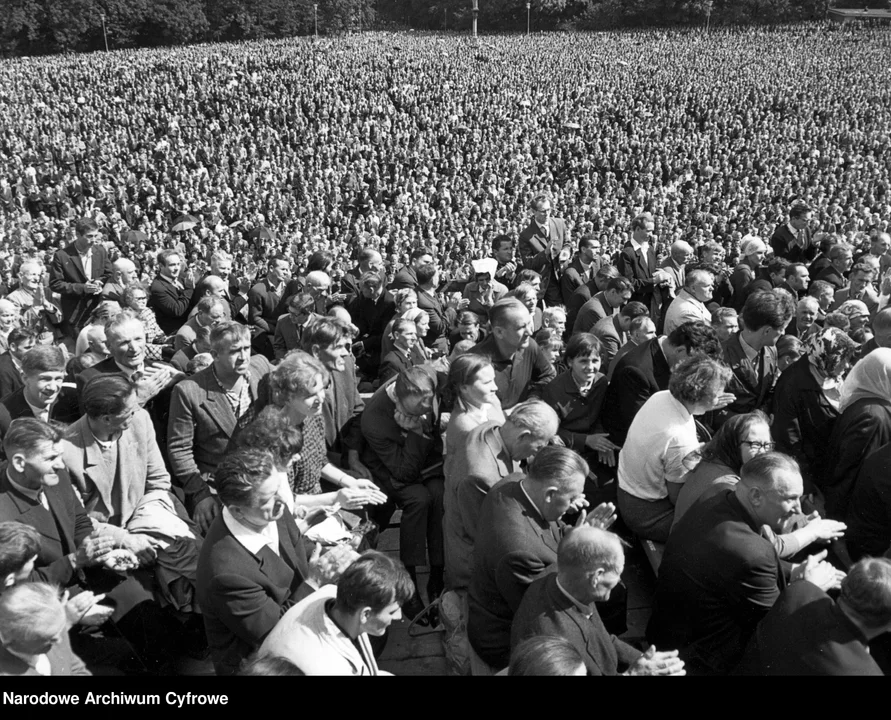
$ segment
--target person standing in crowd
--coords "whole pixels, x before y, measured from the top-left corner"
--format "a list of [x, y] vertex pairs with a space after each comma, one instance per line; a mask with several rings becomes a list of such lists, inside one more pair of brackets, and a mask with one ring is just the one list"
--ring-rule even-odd
[[571, 257], [571, 249], [569, 232], [563, 219], [552, 217], [552, 200], [547, 194], [536, 194], [531, 201], [532, 220], [519, 236], [518, 254], [523, 267], [538, 272], [542, 279], [542, 294], [546, 305], [551, 306], [563, 303], [560, 284], [563, 267]]
[[98, 225], [93, 219], [86, 217], [75, 222], [75, 241], [54, 254], [50, 269], [50, 289], [60, 294], [63, 328], [66, 335], [74, 338], [86, 322], [95, 306], [100, 301], [102, 289], [112, 276], [112, 268], [106, 249], [99, 241], [101, 236]]
[[602, 265], [601, 252], [601, 244], [598, 238], [592, 234], [586, 234], [580, 239], [576, 255], [564, 271], [561, 280], [561, 287], [562, 305], [568, 306], [572, 296], [579, 287], [593, 280]]
[[732, 307], [740, 313], [747, 298], [746, 287], [754, 281], [763, 264], [766, 253], [767, 247], [760, 237], [748, 235], [742, 238], [740, 245], [740, 262], [731, 274], [729, 279], [732, 287]]
[[813, 278], [815, 282], [819, 280], [829, 283], [837, 293], [848, 286], [847, 275], [853, 264], [853, 249], [845, 243], [837, 243], [829, 249], [828, 256], [830, 263]]
[[127, 258], [118, 258], [112, 264], [112, 277], [104, 286], [101, 294], [103, 300], [109, 300], [120, 303], [123, 290], [138, 281], [138, 274], [135, 264]]
[[253, 337], [252, 344], [253, 349], [271, 360], [274, 356], [273, 343], [277, 320], [286, 310], [288, 299], [285, 295], [285, 288], [291, 277], [291, 265], [287, 258], [277, 254], [270, 258], [266, 277], [254, 285], [248, 292], [248, 318]]
[[188, 313], [194, 288], [191, 275], [187, 273], [186, 278], [188, 287], [179, 279], [182, 266], [182, 256], [174, 250], [164, 250], [157, 255], [158, 274], [152, 282], [149, 291], [149, 305], [154, 311], [160, 328], [168, 335], [174, 334], [188, 318]]
[[776, 227], [770, 242], [772, 250], [777, 257], [785, 258], [791, 263], [812, 262], [816, 257], [819, 249], [813, 238], [810, 226], [813, 214], [812, 208], [804, 201], [799, 199], [793, 202], [789, 210], [789, 218], [787, 222]]
[[711, 313], [706, 306], [712, 299], [715, 280], [715, 275], [706, 268], [693, 268], [685, 272], [683, 285], [677, 295], [671, 303], [665, 316], [664, 333], [669, 334], [676, 328], [686, 322], [700, 322], [711, 323]]
[[631, 223], [632, 236], [619, 253], [616, 264], [619, 273], [631, 282], [633, 289], [631, 300], [641, 302], [648, 310], [651, 317], [658, 326], [661, 299], [658, 290], [669, 285], [670, 279], [667, 272], [656, 267], [656, 253], [654, 245], [656, 238], [654, 234], [655, 224], [653, 216], [649, 213], [644, 213], [635, 217]]

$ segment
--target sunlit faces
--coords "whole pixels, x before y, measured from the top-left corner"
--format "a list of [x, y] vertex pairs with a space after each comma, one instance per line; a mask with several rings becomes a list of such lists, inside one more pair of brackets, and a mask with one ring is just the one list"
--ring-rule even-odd
[[405, 323], [400, 326], [399, 330], [394, 331], [394, 344], [401, 349], [407, 352], [411, 350], [418, 342], [418, 331], [417, 326], [413, 323]]
[[219, 351], [211, 349], [211, 353], [220, 373], [227, 375], [233, 373], [244, 376], [248, 375], [250, 371], [251, 345], [249, 336], [245, 337], [237, 337], [228, 344], [223, 344]]
[[324, 347], [317, 346], [313, 346], [314, 354], [330, 372], [341, 371], [346, 370], [346, 359], [351, 353], [352, 340], [348, 337], [344, 337], [336, 342]]
[[759, 523], [767, 525], [776, 532], [780, 532], [783, 528], [785, 522], [801, 512], [800, 500], [803, 493], [803, 482], [800, 474], [786, 471], [778, 472], [772, 488], [767, 490], [756, 488], [751, 491], [752, 501], [757, 510]]
[[430, 326], [430, 319], [426, 313], [419, 317], [416, 322], [417, 334], [419, 338], [424, 338], [428, 333]]
[[29, 264], [25, 266], [19, 274], [19, 279], [23, 288], [27, 291], [31, 293], [35, 292], [39, 286], [42, 275], [42, 271], [39, 267]]
[[61, 391], [65, 375], [60, 371], [46, 371], [23, 376], [26, 401], [33, 405], [43, 408], [49, 407], [58, 397]]
[[116, 362], [126, 367], [135, 368], [142, 366], [145, 360], [146, 344], [145, 332], [141, 322], [135, 319], [116, 325], [106, 332], [109, 349]]
[[301, 417], [307, 417], [320, 414], [323, 410], [326, 393], [327, 384], [321, 375], [317, 375], [308, 389], [304, 392], [299, 392], [291, 397], [287, 403], [289, 407], [296, 414]]
[[525, 309], [516, 308], [507, 313], [503, 321], [503, 325], [494, 327], [493, 334], [512, 352], [525, 349], [529, 344], [533, 329], [532, 315]]
[[740, 454], [743, 464], [760, 454], [771, 451], [774, 446], [768, 425], [760, 422], [756, 422], [749, 427], [745, 437], [741, 442], [740, 447]]
[[578, 356], [569, 361], [569, 368], [573, 379], [579, 387], [588, 387], [593, 381], [600, 369], [601, 365], [601, 357], [596, 352], [586, 356]]
[[212, 274], [224, 280], [228, 280], [231, 274], [232, 268], [232, 261], [228, 259], [220, 259], [212, 261]]
[[540, 225], [546, 225], [550, 219], [552, 210], [550, 201], [546, 199], [543, 199], [538, 202], [533, 210], [533, 215], [536, 222]]
[[699, 272], [696, 276], [689, 289], [694, 298], [703, 303], [708, 303], [712, 299], [714, 290], [715, 280], [714, 276], [710, 273], [705, 273]]
[[477, 372], [472, 382], [460, 388], [460, 396], [472, 406], [479, 407], [486, 403], [490, 404], [494, 404], [498, 402], [497, 395], [497, 386], [495, 380], [495, 373], [494, 369], [491, 365], [487, 365]]
[[162, 274], [171, 279], [175, 279], [179, 276], [182, 265], [182, 259], [177, 255], [171, 255], [166, 259], [166, 263], [161, 263], [161, 268]]
[[26, 487], [37, 489], [42, 486], [51, 487], [59, 483], [58, 472], [65, 467], [62, 458], [62, 447], [60, 443], [41, 442], [33, 453], [15, 453], [11, 461], [15, 469], [23, 475]]

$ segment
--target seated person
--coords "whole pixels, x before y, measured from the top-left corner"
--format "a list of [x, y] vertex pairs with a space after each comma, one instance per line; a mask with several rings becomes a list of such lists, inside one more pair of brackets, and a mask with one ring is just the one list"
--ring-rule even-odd
[[174, 340], [174, 351], [180, 351], [192, 345], [202, 328], [212, 328], [226, 321], [230, 321], [228, 304], [223, 298], [213, 295], [207, 295], [198, 302], [196, 308], [196, 313], [186, 321], [184, 325], [177, 331]]
[[172, 339], [168, 340], [168, 335], [159, 327], [154, 310], [148, 306], [148, 293], [145, 287], [135, 282], [134, 284], [125, 288], [121, 295], [120, 306], [124, 311], [129, 310], [133, 312], [143, 325], [147, 341], [146, 356], [152, 360], [161, 360], [164, 347], [169, 345]]
[[579, 333], [570, 339], [565, 355], [569, 369], [557, 376], [543, 391], [542, 399], [554, 409], [560, 418], [560, 428], [557, 433], [566, 446], [585, 456], [590, 463], [599, 458], [609, 466], [615, 466], [615, 453], [620, 447], [610, 442], [602, 427], [599, 417], [607, 386], [606, 377], [601, 371], [600, 340], [590, 333]]
[[315, 299], [307, 293], [297, 293], [288, 300], [288, 312], [280, 316], [277, 321], [272, 343], [276, 362], [280, 360], [291, 350], [299, 348], [303, 333], [308, 325], [318, 316], [314, 313]]
[[54, 422], [66, 427], [80, 416], [74, 387], [65, 387], [65, 355], [61, 348], [51, 345], [38, 345], [28, 352], [22, 360], [23, 387], [4, 398], [0, 403], [0, 438], [7, 432], [12, 421], [21, 417], [35, 417], [46, 422]]
[[595, 603], [608, 601], [612, 590], [619, 584], [625, 564], [621, 538], [603, 529], [583, 525], [567, 532], [559, 543], [557, 558], [557, 570], [534, 581], [526, 591], [512, 622], [511, 644], [514, 651], [523, 640], [540, 635], [560, 636], [569, 640], [582, 657], [588, 675], [602, 676], [629, 675], [684, 675], [683, 662], [677, 659], [678, 652], [657, 652], [653, 646], [645, 654], [607, 632]]
[[674, 507], [686, 474], [685, 458], [700, 447], [694, 417], [726, 405], [733, 397], [722, 392], [731, 374], [726, 367], [707, 357], [697, 356], [684, 361], [672, 372], [668, 391], [658, 391], [648, 399], [633, 420], [626, 440], [619, 454], [618, 473], [618, 504], [624, 523], [640, 538], [663, 542], [667, 541], [674, 515]]
[[59, 597], [58, 589], [49, 584], [36, 582], [18, 585], [0, 594], [0, 676], [91, 676], [82, 660], [72, 650], [68, 635], [68, 620], [63, 602]]
[[215, 470], [216, 485], [223, 510], [213, 521], [202, 546], [198, 567], [197, 592], [212, 658], [217, 675], [234, 675], [242, 661], [258, 648], [289, 608], [311, 593], [315, 588], [305, 586], [309, 575], [308, 557], [302, 536], [285, 504], [278, 495], [282, 483], [286, 481], [284, 469], [277, 466], [271, 452], [258, 448], [245, 448], [228, 454]]
[[[170, 673], [170, 658], [182, 641], [183, 626], [165, 614], [142, 584], [150, 584], [151, 578], [142, 569], [123, 576], [112, 568], [110, 552], [116, 548], [133, 551], [125, 537], [119, 543], [113, 535], [96, 530], [72, 487], [62, 459], [62, 438], [52, 426], [32, 418], [14, 420], [4, 439], [4, 447], [9, 460], [4, 469], [0, 468], [0, 521], [16, 521], [32, 526], [40, 533], [40, 550], [28, 579], [48, 582], [71, 589], [73, 595], [87, 590], [106, 594], [105, 602], [114, 608], [111, 619], [117, 630], [134, 647], [146, 669], [159, 674]], [[105, 653], [92, 643], [93, 652]], [[83, 648], [77, 651], [87, 658]]]
[[[400, 373], [395, 380], [382, 386], [367, 404], [361, 420], [361, 426], [366, 442], [361, 458], [362, 463], [372, 471], [373, 479], [394, 503], [399, 505], [403, 512], [400, 527], [400, 556], [412, 580], [416, 583], [416, 567], [430, 565], [430, 578], [427, 589], [431, 599], [438, 597], [444, 588], [443, 515], [443, 483], [442, 442], [438, 432], [436, 381], [432, 372], [426, 367], [414, 367]], [[407, 610], [413, 617], [424, 608], [417, 589]], [[384, 516], [394, 510], [388, 503], [377, 516], [380, 525], [384, 525]]]
[[449, 340], [452, 350], [458, 342], [465, 341], [470, 341], [474, 345], [478, 343], [483, 337], [483, 333], [480, 327], [480, 319], [476, 314], [466, 311], [462, 311], [458, 317], [455, 329], [450, 333]]
[[335, 584], [325, 585], [287, 611], [262, 644], [258, 655], [282, 657], [294, 663], [305, 675], [372, 676], [380, 674], [368, 636], [382, 637], [391, 623], [402, 618], [401, 608], [414, 594], [414, 585], [399, 561], [375, 551], [368, 551], [347, 567]]
[[757, 626], [743, 658], [734, 674], [768, 676], [884, 676], [883, 672], [870, 653], [869, 642], [891, 630], [891, 560], [884, 558], [867, 558], [855, 564], [841, 582], [840, 596], [836, 602], [817, 585], [804, 581], [794, 583], [786, 588], [772, 608]]

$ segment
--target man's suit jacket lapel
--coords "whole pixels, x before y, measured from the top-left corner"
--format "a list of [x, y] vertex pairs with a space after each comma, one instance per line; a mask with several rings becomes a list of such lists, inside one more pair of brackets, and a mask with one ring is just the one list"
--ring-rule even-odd
[[581, 637], [585, 639], [586, 652], [591, 661], [600, 668], [601, 674], [606, 675], [610, 674], [607, 668], [604, 668], [601, 662], [605, 649], [600, 649], [599, 644], [592, 644], [592, 640], [596, 643], [597, 635], [591, 632], [592, 622], [582, 614], [580, 610], [563, 594], [557, 586], [555, 579], [549, 579], [547, 592], [550, 597], [551, 607], [561, 610], [567, 619], [576, 626]]
[[[231, 437], [237, 422], [231, 407], [224, 395], [225, 391], [219, 386], [213, 374], [213, 370], [209, 367], [202, 386], [205, 395], [201, 404], [210, 417], [217, 423], [220, 428], [227, 436]], [[255, 397], [256, 386], [253, 382], [253, 374], [252, 377], [251, 392]]]
[[85, 282], [89, 280], [86, 275], [82, 261], [76, 248], [73, 245], [68, 248], [67, 252], [70, 258], [72, 263], [80, 275], [81, 279]]
[[[47, 514], [39, 511], [38, 507], [22, 495], [10, 485], [6, 477], [6, 467], [4, 463], [0, 468], [0, 487], [4, 492], [9, 501], [18, 513], [18, 521], [31, 526], [41, 535], [54, 543], [60, 543], [62, 539], [59, 535], [57, 523], [47, 519]], [[59, 504], [51, 502], [48, 498], [51, 509]], [[56, 512], [56, 517], [61, 517], [65, 514]], [[73, 547], [73, 540], [69, 546]]]
[[76, 425], [79, 442], [74, 445], [82, 453], [83, 467], [83, 475], [92, 482], [109, 512], [113, 514], [112, 491], [115, 476], [109, 477], [105, 474], [100, 472], [99, 467], [101, 463], [101, 451], [96, 443], [92, 442], [86, 423], [86, 415]]
[[519, 500], [526, 512], [527, 518], [535, 533], [541, 540], [544, 545], [556, 555], [560, 539], [555, 523], [545, 521], [536, 507], [530, 502], [521, 486], [519, 489]]

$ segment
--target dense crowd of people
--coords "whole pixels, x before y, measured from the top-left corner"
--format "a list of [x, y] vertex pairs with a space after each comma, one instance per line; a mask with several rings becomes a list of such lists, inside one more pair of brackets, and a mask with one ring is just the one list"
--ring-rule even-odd
[[[0, 434], [5, 465], [0, 485], [0, 674], [171, 674], [182, 655], [210, 659], [217, 674], [381, 674], [377, 660], [394, 619], [440, 627], [450, 672], [459, 675], [880, 674], [888, 669], [891, 618], [891, 223], [886, 30], [835, 32], [809, 27], [702, 35], [658, 33], [487, 39], [474, 47], [456, 38], [373, 35], [322, 43], [292, 41], [16, 61], [0, 66], [0, 263]], [[625, 547], [639, 541], [658, 579], [645, 645], [626, 643]], [[399, 559], [377, 551], [377, 538], [399, 510]]]

